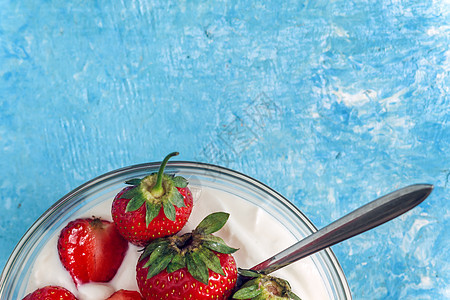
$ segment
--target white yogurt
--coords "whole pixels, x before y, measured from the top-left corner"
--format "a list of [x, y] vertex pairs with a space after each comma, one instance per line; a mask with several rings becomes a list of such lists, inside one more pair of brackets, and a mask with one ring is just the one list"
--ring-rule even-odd
[[[194, 207], [188, 222], [181, 232], [191, 231], [206, 216], [211, 213], [220, 211], [229, 213], [230, 217], [225, 226], [216, 234], [224, 239], [232, 247], [240, 249], [233, 254], [239, 267], [250, 268], [296, 242], [295, 237], [277, 220], [260, 208], [230, 193], [209, 188], [190, 186], [194, 199]], [[103, 300], [119, 289], [138, 290], [135, 278], [135, 268], [140, 248], [131, 245], [122, 264], [113, 280], [107, 283], [92, 283], [81, 285], [77, 289], [69, 274], [60, 263], [57, 248], [58, 231], [43, 248], [37, 257], [26, 289], [27, 293], [46, 285], [58, 285], [67, 288], [80, 300]], [[316, 267], [311, 258], [305, 258], [272, 274], [289, 280], [294, 292], [304, 300], [313, 299], [329, 299], [326, 287]], [[108, 200], [79, 215], [74, 216], [74, 218], [95, 216], [112, 221], [110, 213], [112, 197]]]

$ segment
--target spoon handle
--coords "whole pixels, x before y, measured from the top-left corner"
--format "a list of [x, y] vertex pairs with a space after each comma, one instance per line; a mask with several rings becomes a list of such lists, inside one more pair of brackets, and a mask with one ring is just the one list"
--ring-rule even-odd
[[250, 269], [264, 274], [268, 274], [292, 263], [300, 259], [366, 231], [384, 223], [408, 211], [416, 206], [426, 199], [434, 187], [428, 184], [417, 184], [402, 188], [375, 200], [357, 209], [316, 232], [270, 258]]

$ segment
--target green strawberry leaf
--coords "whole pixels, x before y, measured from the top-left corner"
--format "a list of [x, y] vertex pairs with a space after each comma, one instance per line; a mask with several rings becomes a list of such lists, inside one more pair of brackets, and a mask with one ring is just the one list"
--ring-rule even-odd
[[262, 291], [257, 284], [253, 284], [253, 285], [248, 286], [241, 289], [236, 292], [232, 297], [232, 299], [251, 299], [251, 298], [259, 296], [262, 292]]
[[182, 188], [183, 188], [187, 187], [188, 183], [188, 182], [184, 177], [178, 176], [174, 176], [172, 180], [175, 187]]
[[206, 241], [214, 242], [219, 243], [225, 243], [225, 242], [221, 237], [210, 234], [211, 235], [205, 235], [201, 236], [201, 240]]
[[174, 205], [168, 201], [164, 201], [163, 204], [164, 213], [167, 218], [172, 221], [175, 221], [176, 215], [176, 211]]
[[147, 201], [146, 204], [146, 227], [148, 227], [151, 222], [159, 213], [161, 209], [161, 205], [159, 204], [152, 203]]
[[258, 272], [251, 270], [246, 269], [238, 268], [238, 273], [243, 276], [248, 277], [255, 278], [260, 276], [260, 274]]
[[291, 291], [288, 291], [287, 293], [289, 297], [293, 300], [301, 300], [301, 298], [296, 295], [296, 294]]
[[232, 248], [228, 246], [225, 244], [217, 243], [208, 241], [204, 241], [204, 242], [203, 246], [209, 248], [209, 249], [220, 253], [227, 254], [231, 254], [237, 251], [239, 249]]
[[122, 195], [122, 198], [126, 199], [130, 199], [134, 197], [139, 194], [139, 188], [135, 187], [131, 189], [126, 192]]
[[228, 246], [225, 244], [218, 243], [206, 241], [204, 242], [204, 246], [214, 251], [225, 254], [231, 254], [239, 250]]
[[185, 267], [186, 265], [186, 263], [184, 257], [180, 254], [176, 254], [173, 258], [169, 265], [167, 267], [167, 272], [170, 273], [171, 273]]
[[166, 240], [161, 238], [155, 240], [146, 246], [144, 250], [139, 259], [139, 261], [141, 261], [145, 258], [149, 256], [157, 247], [161, 245], [165, 245], [168, 246], [169, 242]]
[[222, 228], [225, 224], [229, 218], [229, 214], [227, 213], [221, 212], [217, 212], [209, 215], [202, 220], [196, 228], [195, 231], [201, 234], [206, 234], [204, 235], [210, 234], [216, 232]]
[[172, 192], [168, 200], [174, 205], [178, 207], [178, 208], [185, 207], [184, 199], [180, 192], [174, 187], [173, 186]]
[[202, 247], [198, 252], [199, 258], [205, 263], [208, 268], [214, 272], [222, 275], [225, 276], [225, 274], [222, 268], [219, 257], [213, 252], [207, 248]]
[[161, 259], [170, 251], [168, 247], [168, 243], [164, 244], [161, 244], [155, 248], [153, 252], [151, 254], [148, 260], [144, 265], [143, 267], [146, 268], [152, 265], [156, 261]]
[[135, 195], [127, 204], [125, 212], [128, 212], [135, 211], [141, 207], [146, 201], [144, 197], [140, 194], [136, 195]]
[[186, 265], [189, 273], [197, 280], [205, 284], [208, 284], [209, 278], [209, 272], [207, 267], [205, 263], [199, 258], [198, 254], [194, 251], [195, 252], [189, 252], [186, 256]]
[[125, 181], [125, 184], [132, 185], [136, 186], [139, 185], [142, 179], [136, 178], [135, 178]]
[[172, 251], [167, 252], [163, 255], [158, 257], [158, 259], [154, 260], [152, 264], [150, 265], [148, 270], [147, 279], [148, 279], [158, 274], [167, 267], [175, 255], [176, 254]]
[[212, 235], [202, 236], [203, 246], [208, 248], [211, 250], [221, 253], [227, 254], [231, 254], [239, 250], [228, 246], [223, 240], [222, 238], [215, 236]]

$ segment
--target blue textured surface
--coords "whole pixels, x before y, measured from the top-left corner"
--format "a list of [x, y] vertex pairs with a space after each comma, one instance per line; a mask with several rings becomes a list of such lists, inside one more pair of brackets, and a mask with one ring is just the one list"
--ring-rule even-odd
[[433, 183], [436, 188], [427, 201], [401, 218], [333, 247], [346, 274], [355, 299], [450, 299], [449, 229], [450, 125], [449, 75], [450, 65], [450, 43], [449, 4], [447, 0], [313, 1], [236, 1], [232, 4], [225, 1], [198, 4], [188, 1], [0, 1], [0, 268], [4, 265], [14, 246], [30, 225], [53, 203], [76, 186], [107, 171], [133, 164], [159, 160], [171, 150], [181, 151], [180, 159], [216, 163], [245, 173], [269, 185], [291, 200], [319, 227], [380, 195], [402, 186], [419, 182]]

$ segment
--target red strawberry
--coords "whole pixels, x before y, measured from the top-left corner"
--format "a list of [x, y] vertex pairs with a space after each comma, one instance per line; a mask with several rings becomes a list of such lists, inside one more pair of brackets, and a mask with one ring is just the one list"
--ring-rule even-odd
[[140, 246], [144, 246], [154, 239], [175, 234], [180, 231], [187, 221], [191, 213], [193, 204], [193, 199], [192, 194], [187, 186], [187, 180], [180, 176], [167, 175], [163, 173], [165, 166], [171, 157], [179, 154], [175, 152], [166, 156], [161, 165], [158, 173], [152, 174], [142, 179], [133, 179], [125, 182], [134, 186], [127, 187], [117, 194], [113, 202], [111, 211], [113, 219], [120, 233], [125, 239], [134, 244]]
[[114, 223], [96, 218], [86, 218], [73, 220], [61, 231], [58, 241], [58, 251], [60, 259], [63, 265], [69, 272], [76, 284], [80, 284], [90, 282], [109, 282], [115, 275], [122, 262], [128, 248], [128, 244], [118, 232]]
[[52, 299], [61, 300], [77, 300], [77, 299], [71, 292], [66, 289], [62, 287], [56, 286], [45, 286], [45, 287], [38, 289], [31, 293], [26, 296], [23, 300], [54, 300]]
[[136, 291], [132, 291], [126, 290], [120, 289], [122, 290], [119, 290], [114, 293], [108, 298], [105, 300], [143, 300], [142, 296]]
[[248, 281], [244, 283], [240, 289], [235, 293], [233, 294], [232, 299], [246, 300], [257, 299], [267, 299], [290, 300], [301, 300], [298, 296], [291, 291], [290, 284], [286, 280], [272, 276], [260, 274], [251, 270], [239, 269], [239, 272], [242, 276], [252, 278]]
[[172, 236], [155, 240], [146, 247], [140, 258], [136, 268], [136, 276], [138, 286], [144, 299], [169, 299], [173, 300], [190, 299], [200, 300], [205, 299], [227, 299], [230, 295], [237, 280], [237, 269], [235, 260], [231, 254], [237, 250], [226, 245], [222, 239], [211, 234], [222, 228], [230, 215], [225, 213], [213, 213], [205, 218], [192, 233], [187, 233], [181, 236]]

